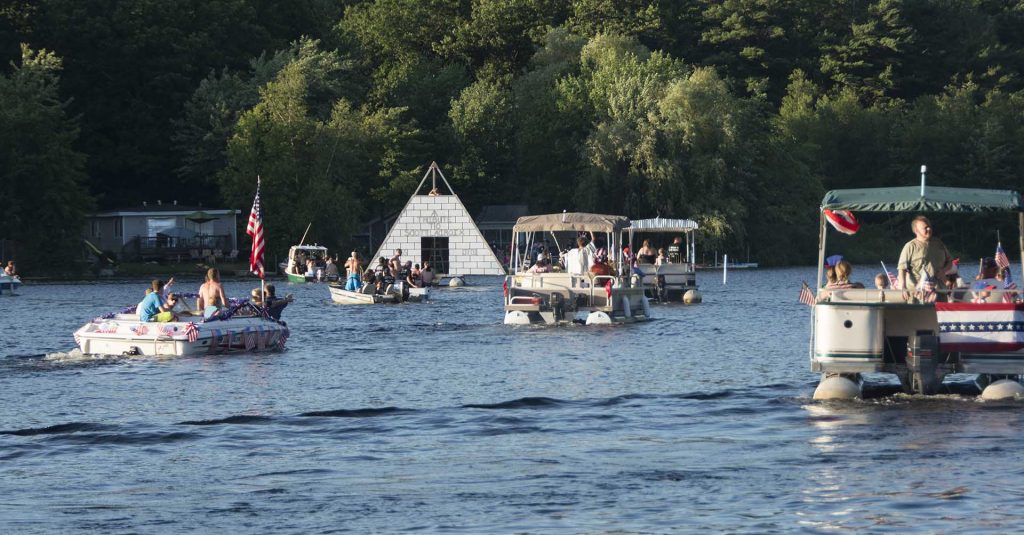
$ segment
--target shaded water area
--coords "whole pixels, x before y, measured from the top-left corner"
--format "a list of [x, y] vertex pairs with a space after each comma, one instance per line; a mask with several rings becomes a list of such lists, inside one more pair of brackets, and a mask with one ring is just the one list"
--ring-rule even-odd
[[[437, 290], [426, 305], [333, 306], [325, 286], [277, 284], [280, 293], [293, 292], [298, 300], [284, 312], [293, 334], [284, 353], [174, 358], [69, 355], [73, 330], [90, 318], [139, 300], [145, 281], [25, 285], [15, 297], [0, 295], [0, 531], [7, 532], [175, 532], [188, 529], [289, 532], [658, 532], [705, 529], [743, 532], [860, 530], [912, 532], [1015, 531], [1024, 518], [1018, 503], [1024, 493], [1024, 402], [986, 402], [950, 395], [927, 399], [893, 395], [856, 402], [821, 403], [810, 400], [817, 378], [808, 368], [809, 308], [796, 302], [800, 280], [813, 280], [812, 269], [734, 271], [724, 287], [719, 272], [698, 274], [706, 302], [698, 306], [654, 306], [655, 321], [628, 326], [543, 328], [502, 326], [500, 278], [471, 279], [473, 287]], [[227, 282], [228, 295], [241, 296], [253, 283]], [[179, 291], [193, 291], [199, 280], [179, 282]]]

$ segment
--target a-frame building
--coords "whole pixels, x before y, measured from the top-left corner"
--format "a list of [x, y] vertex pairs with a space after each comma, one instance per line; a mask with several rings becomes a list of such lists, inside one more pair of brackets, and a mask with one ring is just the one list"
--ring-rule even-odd
[[[403, 261], [408, 260], [421, 264], [428, 260], [435, 274], [456, 276], [469, 275], [505, 275], [504, 269], [459, 198], [454, 192], [436, 163], [432, 162], [416, 190], [395, 221], [376, 253], [370, 260], [372, 265], [381, 257], [390, 258], [396, 249], [401, 249]], [[424, 194], [420, 193], [428, 177], [432, 177], [431, 190]], [[437, 182], [439, 176], [448, 190], [448, 194], [440, 192]]]

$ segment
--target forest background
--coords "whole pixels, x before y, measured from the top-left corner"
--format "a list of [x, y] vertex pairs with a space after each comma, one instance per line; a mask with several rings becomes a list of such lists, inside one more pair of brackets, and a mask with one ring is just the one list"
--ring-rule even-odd
[[[21, 266], [43, 267], [82, 257], [80, 231], [89, 212], [157, 199], [237, 208], [247, 214], [259, 174], [270, 251], [284, 251], [311, 221], [315, 240], [336, 249], [349, 246], [362, 221], [401, 208], [432, 159], [438, 161], [472, 213], [484, 204], [525, 203], [536, 213], [580, 210], [644, 217], [691, 217], [702, 223], [699, 249], [752, 257], [765, 265], [808, 264], [816, 259], [818, 204], [827, 189], [917, 184], [919, 165], [928, 164], [930, 185], [1020, 189], [1024, 145], [1024, 0], [51, 0], [0, 0], [0, 158], [0, 237], [17, 242]], [[992, 254], [998, 228], [1014, 250], [1016, 218], [940, 218], [940, 232], [956, 255]], [[886, 246], [890, 262], [910, 235], [907, 217], [865, 216], [858, 238], [831, 241], [852, 259], [873, 262]]]

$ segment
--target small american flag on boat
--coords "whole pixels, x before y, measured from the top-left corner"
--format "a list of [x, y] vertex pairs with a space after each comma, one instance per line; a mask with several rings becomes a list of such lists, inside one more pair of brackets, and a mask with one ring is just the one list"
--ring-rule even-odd
[[185, 332], [187, 339], [191, 344], [197, 341], [199, 335], [198, 326], [193, 322], [189, 322], [185, 328]]
[[997, 246], [995, 254], [994, 259], [997, 265], [1001, 268], [1008, 268], [1011, 264], [1004, 250], [1001, 245], [1001, 243], [997, 243]]
[[1015, 351], [1024, 348], [1024, 304], [1002, 303], [952, 303], [936, 302], [935, 306], [939, 326], [941, 350], [978, 353], [994, 353]]
[[799, 302], [807, 305], [812, 306], [815, 304], [815, 297], [812, 291], [805, 281], [804, 283], [803, 281], [799, 296]]

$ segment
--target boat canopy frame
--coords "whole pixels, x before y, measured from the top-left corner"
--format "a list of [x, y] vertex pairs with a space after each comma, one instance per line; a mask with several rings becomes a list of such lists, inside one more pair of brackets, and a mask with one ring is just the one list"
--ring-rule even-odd
[[689, 264], [695, 264], [695, 239], [692, 239], [692, 234], [699, 230], [699, 226], [697, 222], [689, 219], [666, 219], [657, 217], [652, 219], [631, 220], [631, 225], [627, 230], [629, 235], [628, 240], [628, 244], [633, 251], [633, 240], [634, 234], [643, 233], [683, 233], [686, 241], [686, 250]]
[[921, 186], [846, 189], [832, 190], [826, 193], [819, 209], [819, 239], [817, 288], [822, 287], [828, 224], [825, 214], [825, 210], [847, 210], [855, 212], [922, 212], [961, 213], [1018, 212], [1018, 237], [1022, 269], [1024, 271], [1024, 203], [1019, 192], [1011, 190], [926, 186], [923, 166]]
[[[555, 232], [586, 232], [606, 234], [607, 254], [616, 267], [618, 273], [622, 273], [622, 254], [620, 242], [622, 232], [630, 227], [631, 221], [624, 216], [609, 215], [577, 212], [565, 212], [561, 213], [519, 217], [513, 228], [511, 248], [512, 260], [509, 271], [514, 275], [530, 268], [528, 260], [536, 233], [550, 233], [560, 253], [561, 247]], [[525, 234], [523, 252], [519, 252], [520, 234]]]

